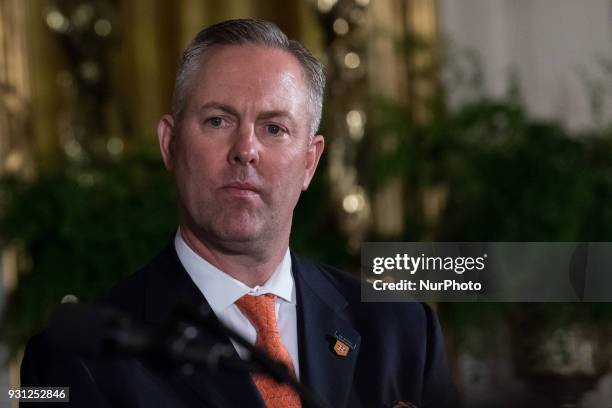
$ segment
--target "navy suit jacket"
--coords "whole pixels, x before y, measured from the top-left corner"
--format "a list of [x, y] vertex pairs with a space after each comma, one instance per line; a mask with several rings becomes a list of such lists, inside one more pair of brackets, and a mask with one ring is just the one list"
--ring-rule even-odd
[[[401, 406], [395, 401], [405, 401], [417, 407], [455, 407], [455, 395], [446, 360], [440, 328], [437, 319], [428, 306], [418, 303], [361, 303], [358, 279], [333, 268], [319, 265], [292, 253], [292, 268], [296, 286], [300, 380], [329, 402], [332, 407], [364, 407], [371, 408]], [[29, 340], [21, 367], [22, 386], [70, 386], [70, 407], [265, 407], [249, 374], [232, 372], [212, 372], [198, 368], [189, 375], [176, 368], [157, 365], [138, 358], [83, 357], [54, 348], [45, 331]], [[172, 242], [153, 261], [114, 288], [102, 302], [122, 310], [136, 320], [157, 326], [168, 320], [177, 304], [195, 307], [208, 304], [178, 260]], [[337, 331], [357, 346], [344, 357], [336, 355], [331, 348]], [[66, 406], [52, 402], [51, 407]], [[229, 339], [221, 338], [223, 342], [230, 344]], [[41, 402], [31, 406], [42, 407]]]

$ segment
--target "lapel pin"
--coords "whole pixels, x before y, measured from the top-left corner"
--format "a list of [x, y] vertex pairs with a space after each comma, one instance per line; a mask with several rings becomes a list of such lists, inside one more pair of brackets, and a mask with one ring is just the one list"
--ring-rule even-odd
[[338, 356], [342, 357], [346, 357], [350, 351], [355, 349], [356, 345], [343, 335], [340, 332], [336, 331], [334, 335], [335, 341], [333, 348], [334, 353]]

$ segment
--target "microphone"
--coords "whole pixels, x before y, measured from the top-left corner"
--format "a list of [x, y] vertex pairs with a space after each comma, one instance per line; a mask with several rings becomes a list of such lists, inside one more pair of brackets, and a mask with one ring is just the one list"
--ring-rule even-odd
[[47, 332], [50, 340], [57, 348], [76, 354], [93, 357], [122, 354], [140, 355], [154, 361], [166, 360], [167, 362], [183, 364], [188, 363], [202, 365], [212, 371], [218, 371], [221, 367], [241, 371], [258, 372], [262, 370], [259, 365], [239, 358], [231, 345], [212, 341], [204, 342], [200, 336], [200, 329], [195, 325], [179, 321], [168, 325], [154, 326], [135, 322], [126, 315], [117, 310], [101, 306], [92, 306], [75, 303], [61, 305], [51, 320]]
[[[140, 355], [151, 361], [165, 360], [170, 363], [201, 365], [213, 372], [225, 369], [247, 372], [265, 372], [279, 382], [287, 383], [301, 395], [306, 408], [330, 408], [329, 404], [292, 376], [286, 366], [255, 347], [238, 333], [221, 323], [210, 310], [202, 307], [193, 310], [179, 306], [175, 311], [174, 320], [164, 325], [155, 326], [133, 321], [129, 316], [113, 308], [72, 303], [61, 304], [51, 320], [47, 332], [50, 340], [57, 348], [76, 354], [95, 357], [122, 354], [133, 355]], [[247, 360], [240, 359], [231, 344], [203, 339], [201, 328], [222, 338], [231, 337], [250, 351], [251, 358]]]

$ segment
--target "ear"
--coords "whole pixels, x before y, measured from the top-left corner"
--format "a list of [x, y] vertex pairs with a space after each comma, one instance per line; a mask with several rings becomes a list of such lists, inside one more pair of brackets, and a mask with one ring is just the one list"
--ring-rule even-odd
[[175, 124], [174, 119], [171, 115], [165, 114], [160, 120], [157, 127], [157, 132], [158, 140], [163, 161], [167, 170], [172, 171], [174, 167], [174, 147], [175, 143], [174, 139], [175, 131]]
[[321, 135], [315, 135], [310, 143], [308, 147], [306, 162], [306, 169], [304, 183], [303, 181], [302, 191], [305, 191], [308, 187], [314, 175], [320, 159], [324, 149], [324, 137]]

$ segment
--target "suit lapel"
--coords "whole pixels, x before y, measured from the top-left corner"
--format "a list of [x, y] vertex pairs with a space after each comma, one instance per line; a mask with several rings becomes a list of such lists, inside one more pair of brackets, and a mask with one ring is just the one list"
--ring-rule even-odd
[[[173, 242], [171, 243], [150, 266], [151, 270], [147, 274], [145, 302], [145, 319], [152, 324], [160, 324], [172, 318], [172, 313], [177, 306], [192, 308], [203, 306], [210, 310], [209, 304], [184, 269], [176, 254]], [[176, 377], [178, 381], [184, 383], [206, 402], [216, 407], [264, 407], [263, 402], [249, 374], [224, 370], [217, 372], [210, 372], [203, 368], [197, 368], [189, 375], [180, 374]], [[204, 340], [212, 342], [220, 342], [226, 345], [232, 345], [228, 337], [211, 336]]]
[[[360, 343], [360, 336], [345, 316], [344, 310], [347, 304], [346, 300], [331, 284], [318, 267], [309, 261], [303, 260], [292, 253], [292, 266], [294, 278], [296, 283], [297, 303], [298, 337], [301, 381], [330, 403], [334, 407], [345, 407], [353, 379]], [[350, 351], [345, 357], [340, 356], [333, 352], [336, 332], [353, 342], [356, 348]]]

